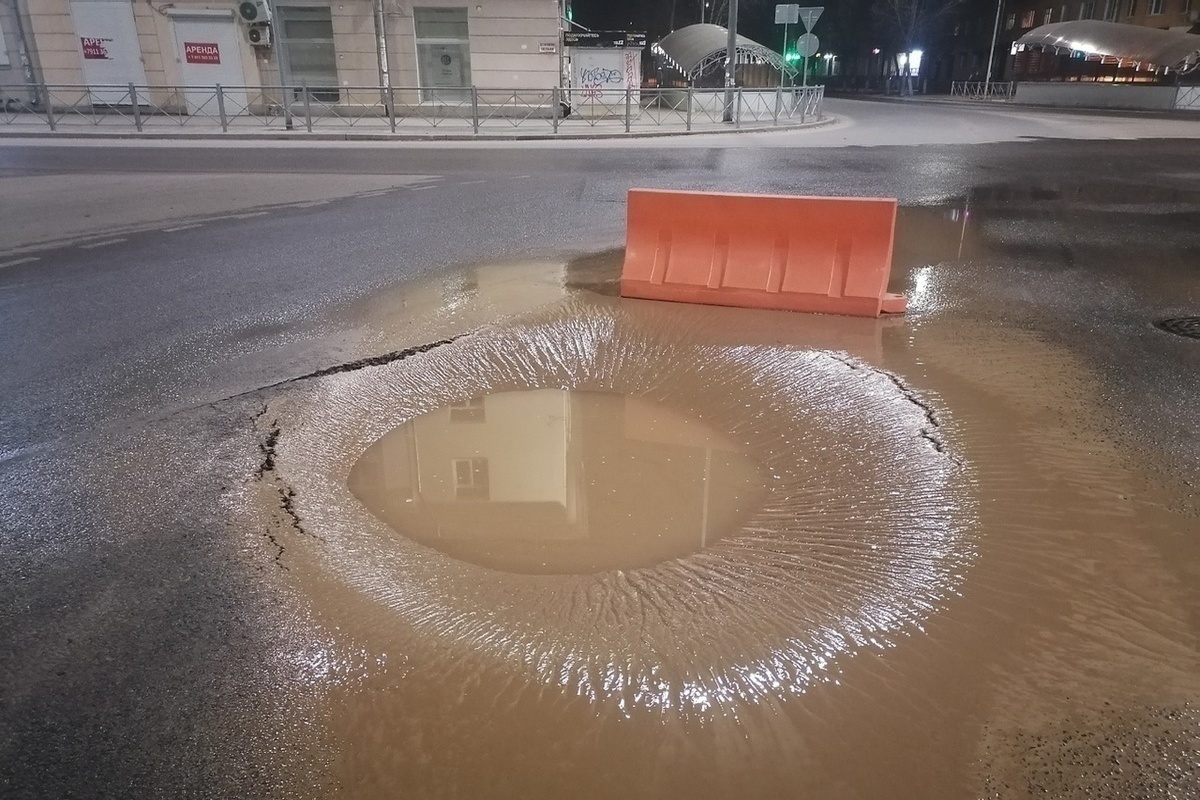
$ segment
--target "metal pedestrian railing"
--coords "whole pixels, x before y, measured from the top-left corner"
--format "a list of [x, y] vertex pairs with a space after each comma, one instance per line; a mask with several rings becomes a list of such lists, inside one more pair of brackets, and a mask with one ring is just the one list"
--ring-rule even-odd
[[951, 96], [969, 99], [1010, 99], [1014, 96], [1016, 83], [1012, 82], [955, 81], [951, 83]]
[[171, 132], [182, 129], [215, 133], [270, 131], [336, 132], [353, 129], [368, 133], [434, 135], [441, 132], [470, 136], [512, 134], [589, 135], [675, 130], [679, 132], [792, 125], [822, 119], [824, 86], [721, 89], [669, 88], [615, 90], [547, 89], [390, 87], [234, 86], [146, 86], [128, 85], [0, 85], [0, 126], [10, 130]]

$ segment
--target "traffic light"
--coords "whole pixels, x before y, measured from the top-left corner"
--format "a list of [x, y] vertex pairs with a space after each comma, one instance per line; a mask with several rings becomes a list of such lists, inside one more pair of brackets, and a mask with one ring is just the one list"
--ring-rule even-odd
[[786, 52], [784, 57], [786, 62], [791, 63], [797, 63], [800, 59], [798, 52], [794, 51]]

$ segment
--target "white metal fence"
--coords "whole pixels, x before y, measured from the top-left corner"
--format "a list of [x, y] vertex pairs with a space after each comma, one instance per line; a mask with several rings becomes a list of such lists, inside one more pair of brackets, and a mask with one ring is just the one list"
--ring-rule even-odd
[[604, 132], [633, 133], [657, 129], [683, 132], [747, 127], [756, 128], [797, 124], [822, 119], [823, 86], [762, 89], [646, 89], [587, 91], [555, 88], [535, 90], [480, 88], [352, 87], [320, 88], [300, 86], [128, 86], [43, 85], [0, 86], [0, 125], [12, 129], [63, 131], [95, 130], [112, 131], [167, 132], [180, 129], [226, 133], [268, 131], [336, 132], [356, 129], [365, 133], [429, 135], [439, 133], [484, 137], [508, 134], [593, 135]]
[[972, 99], [1011, 99], [1015, 91], [1015, 82], [956, 81], [951, 83], [951, 96]]
[[1180, 86], [1177, 91], [1173, 107], [1178, 110], [1189, 110], [1200, 111], [1200, 86]]

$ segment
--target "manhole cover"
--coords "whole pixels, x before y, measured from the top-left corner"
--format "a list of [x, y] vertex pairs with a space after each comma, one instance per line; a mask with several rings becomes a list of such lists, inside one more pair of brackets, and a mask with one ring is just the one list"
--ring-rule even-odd
[[1200, 339], [1200, 316], [1191, 316], [1166, 319], [1154, 323], [1156, 327], [1164, 331], [1181, 336], [1196, 339]]

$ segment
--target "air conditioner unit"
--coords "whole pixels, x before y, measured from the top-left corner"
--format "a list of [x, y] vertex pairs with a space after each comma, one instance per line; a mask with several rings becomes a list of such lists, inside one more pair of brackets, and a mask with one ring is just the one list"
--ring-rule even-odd
[[255, 47], [270, 47], [272, 42], [272, 31], [270, 26], [266, 24], [254, 24], [248, 29], [247, 36], [249, 43]]
[[245, 0], [238, 4], [238, 12], [240, 16], [244, 21], [257, 24], [266, 23], [270, 23], [272, 17], [270, 4], [265, 0]]

